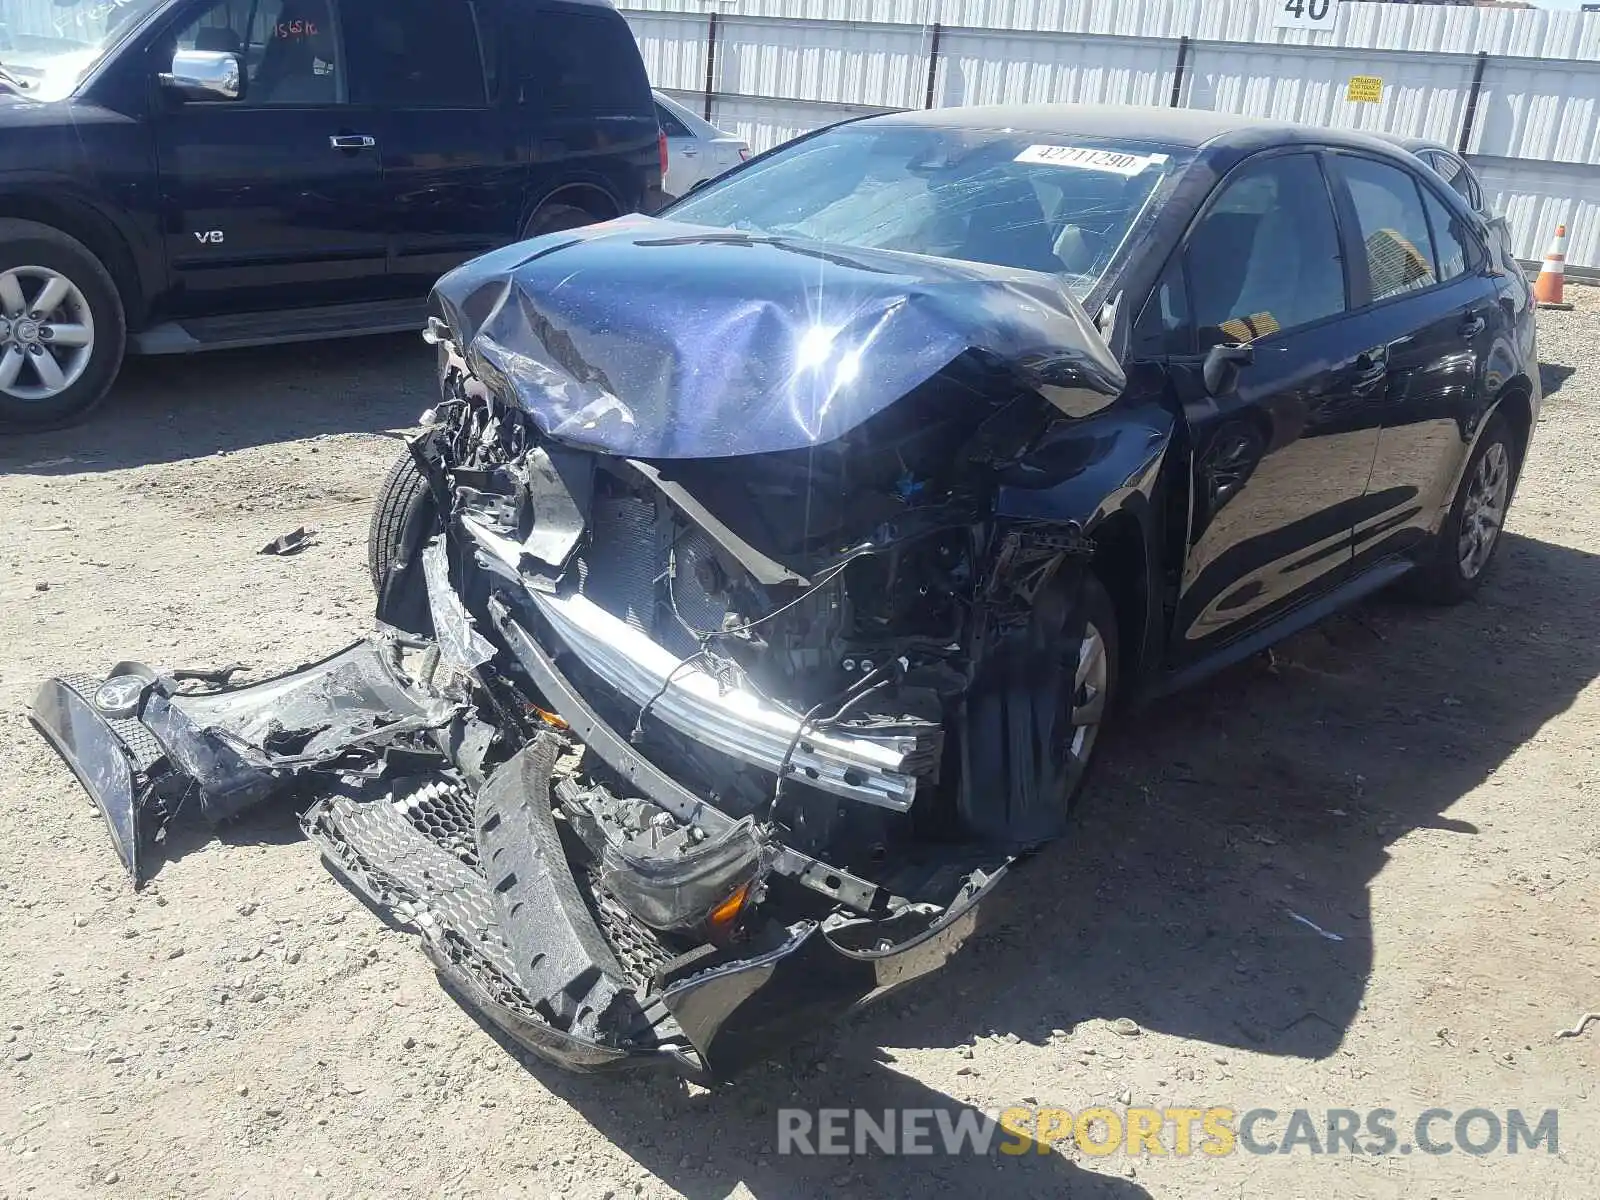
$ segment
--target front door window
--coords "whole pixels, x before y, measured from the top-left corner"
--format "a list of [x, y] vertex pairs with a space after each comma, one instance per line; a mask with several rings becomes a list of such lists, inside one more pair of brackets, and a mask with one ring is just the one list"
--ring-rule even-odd
[[328, 0], [220, 0], [178, 33], [177, 48], [181, 50], [221, 51], [240, 55], [244, 64], [246, 85], [242, 102], [251, 105], [332, 105], [345, 100], [337, 30]]

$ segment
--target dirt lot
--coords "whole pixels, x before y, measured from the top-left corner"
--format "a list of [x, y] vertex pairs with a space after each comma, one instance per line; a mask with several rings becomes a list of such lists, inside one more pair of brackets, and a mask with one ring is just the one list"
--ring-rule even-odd
[[[405, 935], [387, 931], [324, 871], [287, 811], [256, 814], [220, 835], [178, 838], [152, 887], [132, 894], [95, 811], [23, 716], [38, 679], [135, 655], [172, 666], [246, 662], [258, 673], [324, 654], [357, 635], [370, 619], [363, 546], [370, 496], [432, 386], [427, 350], [411, 338], [135, 364], [90, 429], [11, 441], [0, 448], [0, 906], [0, 1197], [73, 1195], [886, 1196], [1021, 1194], [1119, 1197], [1591, 1197], [1600, 1192], [1599, 1025], [1570, 1040], [1553, 1036], [1600, 1003], [1600, 685], [1600, 294], [1580, 292], [1578, 313], [1547, 315], [1541, 331], [1551, 393], [1497, 572], [1478, 603], [1441, 613], [1383, 598], [1148, 714], [1113, 740], [1074, 837], [1033, 862], [1010, 890], [1003, 925], [939, 975], [718, 1092], [578, 1078], [519, 1062], [450, 1000]], [[1424, 1108], [1559, 1111], [1559, 1154], [1125, 1157], [795, 1159], [776, 1155], [776, 1110], [782, 1106], [996, 1108], [1035, 1101], [1079, 1110], [1093, 1103], [1279, 1109], [1394, 1108], [1402, 1132]], [[263, 543], [302, 524], [318, 528], [318, 543], [294, 559], [259, 556]], [[1126, 1016], [1144, 1032], [1120, 1037], [1109, 1022]]]

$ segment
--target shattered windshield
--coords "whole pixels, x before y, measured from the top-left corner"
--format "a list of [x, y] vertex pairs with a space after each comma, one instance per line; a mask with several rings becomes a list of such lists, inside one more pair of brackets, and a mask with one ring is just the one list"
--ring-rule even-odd
[[85, 74], [124, 33], [165, 0], [0, 0], [0, 87], [39, 100], [59, 100], [71, 94]]
[[672, 208], [671, 220], [770, 235], [786, 235], [870, 249], [895, 250], [1055, 274], [1082, 300], [1101, 278], [1164, 178], [1178, 165], [1176, 153], [1152, 146], [1022, 132], [861, 124], [843, 126], [799, 142], [691, 196]]

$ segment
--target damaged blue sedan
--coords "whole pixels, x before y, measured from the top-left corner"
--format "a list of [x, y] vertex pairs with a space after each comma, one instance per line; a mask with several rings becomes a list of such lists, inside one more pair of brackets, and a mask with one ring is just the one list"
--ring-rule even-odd
[[818, 131], [752, 161], [664, 212], [549, 235], [484, 256], [439, 281], [427, 336], [438, 347], [440, 398], [382, 487], [369, 542], [379, 631], [324, 661], [259, 684], [129, 662], [42, 686], [32, 716], [100, 805], [136, 886], [153, 869], [163, 826], [191, 812], [218, 822], [271, 799], [302, 804], [304, 828], [334, 872], [373, 906], [414, 931], [452, 992], [538, 1055], [578, 1070], [662, 1066], [697, 1080], [724, 1077], [856, 1004], [937, 969], [971, 934], [1016, 857], [1063, 834], [1108, 717], [1247, 655], [1397, 580], [1435, 602], [1469, 598], [1490, 568], [1539, 407], [1527, 281], [1502, 271], [1485, 221], [1413, 159], [1377, 139], [1207, 113], [1061, 106], [889, 114]]

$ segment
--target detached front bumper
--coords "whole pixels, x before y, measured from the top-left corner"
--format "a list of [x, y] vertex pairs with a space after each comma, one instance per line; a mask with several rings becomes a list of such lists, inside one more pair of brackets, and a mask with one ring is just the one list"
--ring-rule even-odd
[[[1003, 868], [981, 879], [934, 919], [894, 926], [894, 949], [882, 952], [875, 919], [847, 914], [793, 920], [756, 948], [676, 953], [600, 887], [597, 873], [577, 860], [550, 807], [553, 743], [538, 737], [471, 794], [445, 751], [458, 706], [430, 692], [402, 669], [394, 640], [378, 634], [325, 661], [261, 684], [185, 696], [146, 668], [118, 668], [109, 684], [82, 676], [47, 681], [38, 693], [31, 716], [105, 814], [117, 851], [137, 884], [146, 877], [150, 834], [185, 804], [218, 821], [268, 799], [313, 795], [302, 824], [333, 872], [381, 914], [416, 932], [447, 988], [533, 1054], [570, 1070], [593, 1071], [659, 1068], [700, 1080], [728, 1076], [874, 995], [939, 968], [974, 933], [981, 904], [1005, 874]], [[863, 910], [881, 899], [869, 883], [775, 843], [775, 870], [812, 891]], [[658, 770], [592, 714], [557, 671], [547, 680], [552, 704], [564, 695], [574, 730], [637, 781]], [[701, 827], [713, 829], [732, 818], [692, 796]]]

